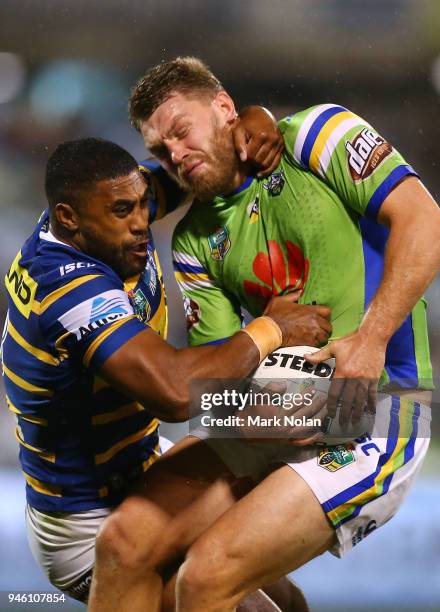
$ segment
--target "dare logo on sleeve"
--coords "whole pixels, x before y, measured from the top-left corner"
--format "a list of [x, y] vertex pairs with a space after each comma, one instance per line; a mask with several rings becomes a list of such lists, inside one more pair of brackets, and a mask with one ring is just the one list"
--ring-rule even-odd
[[367, 178], [374, 172], [381, 163], [393, 150], [392, 146], [376, 133], [365, 127], [361, 132], [356, 135], [352, 140], [345, 143], [348, 159], [348, 164], [351, 176], [354, 182], [358, 182]]

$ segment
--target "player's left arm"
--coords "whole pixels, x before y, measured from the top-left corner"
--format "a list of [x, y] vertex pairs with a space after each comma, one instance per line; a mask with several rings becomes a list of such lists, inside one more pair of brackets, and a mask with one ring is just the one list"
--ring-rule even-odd
[[[249, 106], [240, 111], [232, 132], [235, 149], [241, 161], [248, 161], [253, 164], [258, 177], [268, 176], [279, 164], [284, 147], [284, 141], [275, 119], [267, 109], [259, 106]], [[168, 175], [156, 159], [151, 158], [140, 162], [139, 166], [141, 171], [146, 177], [151, 187], [149, 200], [150, 212], [150, 223], [161, 218], [178, 207], [191, 201], [191, 195], [182, 190]]]
[[[333, 342], [320, 351], [310, 356], [310, 361], [318, 361], [334, 356], [336, 360], [335, 382], [336, 386], [328, 407], [330, 411], [336, 410], [336, 399], [345, 407], [343, 418], [348, 420], [352, 405], [354, 405], [353, 420], [359, 419], [368, 391], [370, 403], [374, 402], [376, 383], [383, 369], [387, 344], [438, 272], [440, 265], [440, 210], [435, 201], [417, 177], [407, 177], [392, 190], [382, 204], [378, 213], [378, 222], [389, 227], [390, 231], [385, 254], [384, 271], [382, 280], [357, 331], [339, 340]], [[343, 385], [343, 379], [355, 379], [356, 385]]]
[[329, 186], [346, 207], [365, 219], [364, 223], [376, 234], [375, 223], [385, 224], [390, 230], [385, 251], [384, 272], [359, 328], [356, 332], [332, 343], [319, 352], [307, 357], [313, 362], [336, 356], [336, 369], [329, 395], [328, 408], [331, 415], [335, 415], [337, 403], [341, 403], [341, 421], [348, 420], [351, 414], [354, 421], [361, 415], [367, 393], [372, 408], [378, 381], [385, 361], [385, 351], [389, 340], [411, 310], [436, 273], [439, 263], [439, 211], [435, 202], [417, 179], [417, 174], [396, 149], [365, 120], [344, 107], [333, 104], [323, 104], [304, 110], [281, 121], [279, 125], [285, 139], [286, 155], [292, 164], [312, 173]]

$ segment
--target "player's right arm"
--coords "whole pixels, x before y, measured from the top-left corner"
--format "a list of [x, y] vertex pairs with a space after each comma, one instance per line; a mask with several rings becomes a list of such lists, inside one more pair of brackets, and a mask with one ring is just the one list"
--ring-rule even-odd
[[[321, 335], [328, 324], [326, 318], [317, 312], [315, 317], [304, 317], [304, 306], [295, 305], [292, 295], [272, 300], [266, 311], [267, 317], [262, 317], [247, 333], [239, 332], [223, 346], [176, 350], [136, 317], [120, 279], [111, 269], [97, 264], [89, 274], [81, 274], [82, 268], [67, 281], [58, 284], [38, 305], [40, 328], [53, 352], [58, 352], [61, 359], [69, 359], [74, 367], [93, 370], [113, 386], [146, 406], [152, 415], [168, 421], [180, 421], [188, 419], [189, 385], [190, 379], [217, 378], [239, 378], [247, 376], [265, 355], [282, 345], [294, 344], [300, 329], [312, 335]], [[57, 389], [55, 393], [69, 393], [67, 389]]]
[[[102, 364], [99, 374], [112, 385], [147, 406], [150, 412], [165, 421], [183, 421], [188, 419], [189, 395], [190, 380], [244, 378], [254, 370], [264, 356], [275, 349], [275, 342], [268, 342], [268, 328], [263, 326], [258, 328], [266, 317], [255, 319], [250, 325], [251, 334], [238, 332], [222, 344], [180, 349], [175, 349], [150, 329], [145, 329], [123, 345]], [[328, 320], [330, 310], [323, 307], [315, 307], [312, 316], [306, 306], [296, 304], [294, 295], [290, 294], [285, 296], [272, 299], [266, 310], [266, 316], [275, 321], [281, 330], [281, 336], [276, 343], [280, 346], [287, 346], [297, 344], [299, 335], [317, 338], [327, 337], [331, 329]], [[264, 338], [257, 338], [261, 332]]]

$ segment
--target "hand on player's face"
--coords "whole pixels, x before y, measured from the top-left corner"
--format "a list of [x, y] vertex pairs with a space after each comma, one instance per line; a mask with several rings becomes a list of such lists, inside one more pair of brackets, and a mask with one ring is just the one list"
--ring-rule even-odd
[[326, 343], [331, 333], [332, 329], [330, 318], [331, 311], [328, 307], [317, 305], [301, 305], [296, 303], [300, 295], [299, 290], [279, 297], [273, 297], [269, 302], [264, 312], [264, 314], [269, 316], [275, 320], [281, 329], [283, 337], [282, 346], [295, 346], [299, 345], [314, 346], [318, 346]]
[[375, 414], [377, 399], [377, 386], [384, 366], [385, 356], [385, 346], [379, 345], [375, 339], [358, 331], [332, 343], [315, 353], [306, 355], [308, 362], [317, 363], [335, 356], [336, 362], [336, 367], [333, 380], [329, 389], [327, 407], [330, 416], [335, 417], [338, 406], [340, 405], [339, 422], [342, 427], [347, 426], [350, 421], [354, 425], [358, 423], [365, 411]]
[[242, 162], [249, 161], [259, 170], [257, 177], [261, 178], [270, 174], [274, 171], [280, 162], [281, 157], [284, 147], [284, 141], [281, 133], [272, 114], [262, 107], [256, 106], [252, 106], [244, 109], [240, 112], [238, 120], [233, 130], [233, 137], [235, 149]]

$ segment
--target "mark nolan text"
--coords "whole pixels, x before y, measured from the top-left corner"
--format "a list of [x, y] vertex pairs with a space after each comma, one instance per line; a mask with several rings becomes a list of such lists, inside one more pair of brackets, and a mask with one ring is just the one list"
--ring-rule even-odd
[[266, 428], [271, 427], [312, 427], [321, 428], [321, 419], [317, 418], [297, 417], [286, 415], [266, 417], [248, 415], [244, 417], [232, 415], [222, 418], [213, 417], [208, 415], [203, 415], [201, 419], [201, 425], [204, 427], [253, 427], [262, 427]]

